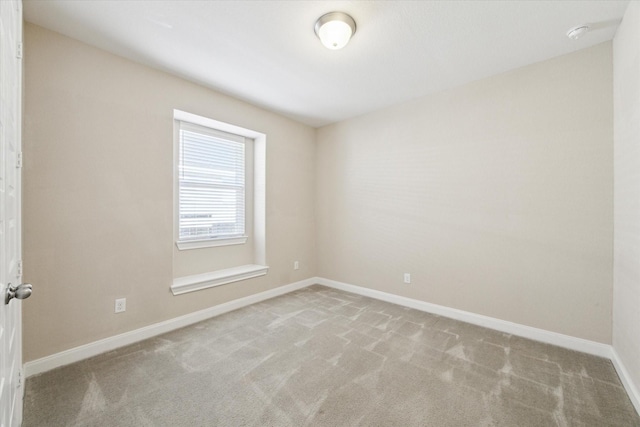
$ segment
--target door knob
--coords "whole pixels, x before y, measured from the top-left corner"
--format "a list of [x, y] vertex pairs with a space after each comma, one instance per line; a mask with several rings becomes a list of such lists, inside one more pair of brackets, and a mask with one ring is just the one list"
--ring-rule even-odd
[[21, 299], [25, 299], [29, 297], [32, 293], [32, 285], [27, 283], [18, 285], [19, 286], [13, 286], [9, 282], [7, 292], [5, 298], [5, 304], [8, 304], [12, 298]]

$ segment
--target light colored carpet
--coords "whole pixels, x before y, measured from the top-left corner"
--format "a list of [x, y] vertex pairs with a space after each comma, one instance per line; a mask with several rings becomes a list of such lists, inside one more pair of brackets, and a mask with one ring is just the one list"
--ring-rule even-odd
[[316, 285], [103, 355], [27, 379], [24, 426], [457, 426], [640, 426], [640, 421], [609, 360], [497, 332], [492, 330]]

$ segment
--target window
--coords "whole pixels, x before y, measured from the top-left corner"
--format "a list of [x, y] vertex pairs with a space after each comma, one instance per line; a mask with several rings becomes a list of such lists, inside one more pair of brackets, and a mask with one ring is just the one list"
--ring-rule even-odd
[[[266, 135], [260, 132], [174, 109], [174, 240], [176, 244], [174, 255], [174, 269], [178, 266], [179, 273], [174, 278], [171, 291], [176, 295], [260, 276], [267, 273], [266, 256]], [[241, 245], [232, 248], [226, 245]]]
[[184, 242], [224, 240], [226, 244], [246, 242], [245, 227], [245, 138], [240, 136], [185, 122], [179, 122], [178, 189], [179, 219], [178, 232], [178, 242]]

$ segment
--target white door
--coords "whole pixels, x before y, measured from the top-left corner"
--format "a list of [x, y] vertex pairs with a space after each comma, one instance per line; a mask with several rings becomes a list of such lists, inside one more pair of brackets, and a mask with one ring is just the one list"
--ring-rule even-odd
[[10, 286], [18, 286], [21, 282], [21, 223], [20, 219], [21, 189], [20, 183], [21, 151], [21, 106], [22, 6], [20, 0], [0, 0], [0, 292], [0, 427], [17, 427], [21, 424], [23, 392], [22, 382], [21, 325], [21, 302], [17, 297], [6, 303], [5, 297]]

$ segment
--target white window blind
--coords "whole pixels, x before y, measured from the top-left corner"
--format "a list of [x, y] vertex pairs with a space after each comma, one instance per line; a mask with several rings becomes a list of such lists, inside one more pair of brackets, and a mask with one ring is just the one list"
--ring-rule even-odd
[[245, 235], [245, 142], [244, 137], [185, 122], [179, 122], [179, 161], [178, 165], [179, 195], [179, 241], [188, 241], [233, 238]]

